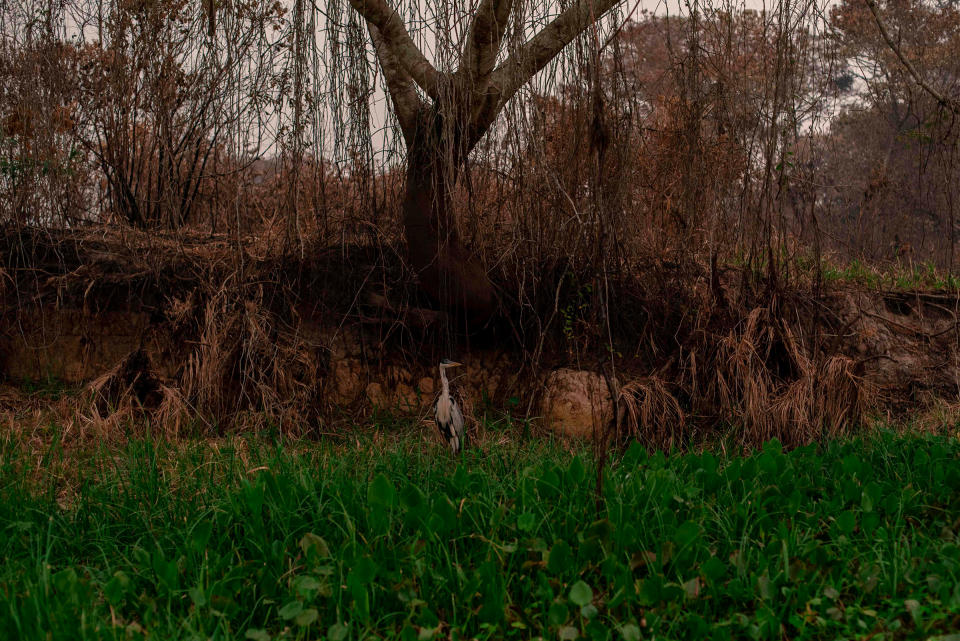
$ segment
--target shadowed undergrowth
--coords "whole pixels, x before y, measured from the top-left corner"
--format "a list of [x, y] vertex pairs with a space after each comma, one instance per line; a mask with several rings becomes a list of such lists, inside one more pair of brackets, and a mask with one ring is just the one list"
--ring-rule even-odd
[[473, 449], [457, 460], [415, 435], [389, 436], [374, 432], [351, 444], [244, 440], [168, 443], [141, 438], [111, 449], [65, 454], [56, 441], [39, 451], [9, 437], [0, 446], [0, 550], [6, 560], [0, 573], [0, 626], [18, 638], [310, 639], [383, 638], [753, 638], [757, 639], [922, 638], [955, 630], [960, 625], [959, 444], [954, 437], [878, 434], [868, 439], [783, 450], [775, 440], [748, 457], [650, 453], [637, 444], [615, 459], [606, 473], [604, 508], [596, 514], [589, 458], [551, 442], [513, 442]]

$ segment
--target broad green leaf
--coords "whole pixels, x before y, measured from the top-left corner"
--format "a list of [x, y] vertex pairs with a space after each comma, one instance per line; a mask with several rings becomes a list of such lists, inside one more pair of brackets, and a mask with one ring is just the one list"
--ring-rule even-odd
[[373, 560], [366, 556], [363, 556], [358, 559], [351, 570], [350, 577], [361, 585], [365, 585], [371, 583], [375, 577], [377, 568]]
[[569, 611], [568, 607], [563, 603], [553, 602], [548, 609], [547, 619], [549, 624], [557, 626], [561, 625], [566, 622]]
[[354, 581], [348, 580], [348, 585], [350, 588], [350, 592], [353, 598], [353, 606], [352, 610], [355, 616], [360, 623], [367, 624], [370, 616], [370, 597], [369, 590], [364, 586]]
[[567, 474], [568, 479], [574, 486], [578, 486], [584, 481], [586, 474], [584, 463], [579, 456], [575, 456], [568, 467]]
[[445, 495], [441, 495], [435, 498], [432, 508], [433, 513], [442, 524], [442, 528], [434, 524], [434, 531], [443, 533], [454, 529], [457, 525], [458, 517], [457, 510], [450, 499]]
[[306, 557], [323, 558], [330, 558], [331, 554], [330, 549], [326, 541], [321, 537], [311, 532], [307, 532], [299, 541], [299, 547]]
[[619, 631], [624, 641], [641, 641], [641, 632], [639, 627], [633, 623], [628, 623], [620, 626]]
[[293, 580], [293, 587], [295, 592], [299, 595], [309, 600], [318, 592], [322, 585], [321, 581], [314, 577], [309, 575], [304, 575], [298, 576]]
[[860, 485], [857, 481], [849, 479], [842, 479], [841, 485], [844, 502], [859, 502], [861, 499], [862, 489]]
[[689, 546], [700, 538], [701, 534], [701, 528], [696, 522], [688, 520], [679, 526], [673, 537], [674, 542], [680, 547], [684, 548]]
[[572, 626], [562, 626], [558, 631], [558, 637], [559, 641], [573, 641], [579, 637], [579, 632], [577, 628]]
[[700, 593], [701, 585], [699, 577], [695, 577], [681, 584], [688, 599], [694, 599], [698, 597]]
[[524, 532], [529, 532], [534, 529], [536, 520], [534, 514], [530, 512], [526, 512], [518, 516], [517, 523], [518, 529]]
[[863, 469], [863, 461], [855, 455], [846, 456], [842, 461], [842, 466], [841, 468], [844, 474], [855, 477], [860, 475]]
[[104, 587], [104, 593], [109, 603], [115, 606], [119, 604], [130, 588], [131, 582], [125, 573], [121, 571], [117, 571]]
[[537, 480], [537, 489], [540, 496], [549, 498], [556, 496], [559, 492], [560, 478], [557, 472], [552, 465], [548, 465], [544, 470], [542, 474]]
[[279, 610], [280, 616], [285, 620], [291, 620], [298, 616], [303, 610], [303, 604], [299, 601], [290, 601]]
[[368, 503], [372, 506], [387, 508], [391, 507], [396, 504], [396, 491], [391, 481], [381, 472], [371, 482], [368, 488]]
[[571, 601], [576, 605], [581, 607], [588, 604], [592, 601], [593, 595], [591, 587], [585, 582], [581, 580], [573, 584], [571, 587], [569, 596]]
[[318, 611], [314, 608], [310, 608], [304, 610], [297, 615], [294, 619], [295, 624], [301, 627], [307, 627], [316, 621], [318, 617]]
[[258, 516], [262, 513], [262, 509], [264, 501], [264, 490], [263, 485], [258, 482], [254, 484], [246, 483], [243, 489], [243, 496], [246, 504], [251, 513]]
[[267, 631], [263, 629], [259, 629], [251, 628], [246, 631], [245, 635], [245, 639], [252, 641], [271, 641], [271, 635]]
[[591, 539], [605, 543], [608, 543], [613, 533], [613, 526], [609, 519], [601, 519], [591, 523], [584, 534], [586, 539]]
[[68, 568], [53, 575], [52, 580], [54, 586], [58, 592], [69, 594], [72, 590], [78, 580], [76, 572], [73, 568]]
[[861, 522], [861, 528], [864, 534], [871, 535], [877, 528], [881, 519], [880, 515], [876, 511], [872, 512], [869, 512], [863, 515]]
[[837, 522], [839, 529], [845, 534], [850, 534], [856, 529], [856, 514], [851, 511], [844, 511], [838, 515]]
[[166, 561], [161, 551], [158, 550], [152, 557], [152, 562], [153, 568], [157, 576], [161, 583], [171, 590], [178, 590], [180, 586], [179, 580], [180, 575], [176, 560]]
[[457, 468], [452, 477], [452, 483], [454, 488], [460, 492], [464, 492], [469, 488], [470, 482], [469, 474], [463, 465], [458, 465]]
[[908, 599], [904, 601], [904, 606], [906, 610], [910, 613], [915, 622], [920, 620], [921, 612], [921, 605], [919, 601], [914, 599]]
[[660, 575], [654, 574], [643, 580], [640, 586], [638, 594], [638, 601], [640, 605], [651, 606], [656, 604], [663, 599], [663, 579]]
[[417, 634], [417, 641], [429, 641], [433, 639], [439, 631], [439, 628], [432, 628], [421, 626]]
[[[433, 629], [437, 628], [440, 624], [439, 618], [433, 610], [428, 607], [424, 607], [419, 616], [417, 622], [421, 627]], [[426, 602], [422, 602], [422, 605], [426, 606]], [[418, 600], [414, 600], [411, 604], [412, 605]]]
[[139, 546], [136, 546], [131, 555], [137, 566], [143, 569], [151, 568], [151, 555], [143, 548]]
[[770, 600], [773, 596], [773, 586], [768, 572], [766, 571], [756, 580], [757, 590], [764, 600]]
[[549, 572], [556, 575], [561, 574], [570, 569], [573, 562], [573, 556], [572, 551], [568, 543], [563, 540], [558, 540], [552, 547], [548, 555], [548, 560], [547, 567]]
[[635, 440], [627, 450], [623, 457], [623, 465], [629, 467], [635, 466], [646, 460], [648, 455], [645, 447], [639, 440]]
[[726, 574], [727, 566], [723, 561], [716, 557], [712, 557], [702, 564], [701, 571], [705, 577], [711, 582], [715, 582], [721, 579]]
[[207, 547], [213, 528], [213, 522], [207, 518], [198, 522], [195, 526], [192, 533], [191, 540], [192, 547], [195, 552], [200, 553]]
[[777, 456], [768, 452], [766, 452], [759, 456], [758, 463], [759, 469], [765, 476], [770, 477], [774, 476], [778, 470], [778, 460]]
[[348, 626], [342, 623], [336, 623], [327, 630], [327, 639], [330, 641], [343, 641], [347, 637], [349, 630]]
[[187, 591], [190, 597], [194, 604], [198, 607], [203, 607], [207, 601], [206, 596], [202, 588], [196, 586], [191, 588]]
[[418, 486], [412, 483], [406, 483], [404, 486], [400, 496], [400, 502], [403, 507], [414, 514], [421, 514], [427, 507], [427, 502], [425, 496]]
[[480, 592], [482, 596], [481, 608], [478, 614], [480, 620], [489, 623], [498, 623], [504, 618], [506, 601], [506, 590], [503, 576], [498, 565], [492, 561], [486, 561], [478, 568], [477, 573], [481, 581]]

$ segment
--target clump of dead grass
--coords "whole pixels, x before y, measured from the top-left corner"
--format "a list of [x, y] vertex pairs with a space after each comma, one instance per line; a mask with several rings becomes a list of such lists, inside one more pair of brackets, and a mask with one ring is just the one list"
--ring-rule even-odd
[[79, 407], [69, 422], [101, 436], [107, 436], [122, 433], [124, 425], [141, 424], [145, 421], [171, 438], [179, 436], [181, 427], [190, 417], [191, 409], [176, 388], [165, 383], [155, 374], [148, 356], [143, 349], [136, 349], [110, 369], [87, 385]]
[[264, 303], [263, 288], [257, 288], [252, 296], [237, 296], [238, 292], [222, 289], [204, 302], [198, 312], [198, 340], [186, 360], [178, 381], [184, 397], [194, 410], [214, 422], [240, 423], [244, 429], [257, 429], [268, 421], [288, 431], [299, 432], [312, 423], [311, 408], [315, 408], [321, 381], [321, 361], [315, 349], [308, 345], [296, 327], [296, 319], [288, 324]]
[[633, 437], [660, 447], [669, 448], [680, 444], [680, 439], [686, 424], [686, 416], [678, 400], [670, 391], [666, 383], [657, 376], [650, 376], [628, 382], [620, 388], [617, 406], [618, 422], [623, 436]]
[[774, 438], [791, 445], [808, 443], [826, 436], [835, 436], [860, 425], [867, 410], [870, 392], [867, 382], [856, 372], [856, 362], [843, 354], [818, 354], [783, 317], [772, 313], [769, 307], [753, 308], [744, 322], [721, 339], [716, 359], [716, 375], [709, 389], [709, 397], [724, 423], [738, 427], [743, 444], [755, 444]]
[[925, 405], [913, 415], [913, 420], [904, 424], [909, 425], [912, 430], [918, 430], [924, 433], [935, 434], [953, 434], [960, 435], [960, 401], [952, 399], [947, 399], [937, 396], [931, 395], [922, 401]]

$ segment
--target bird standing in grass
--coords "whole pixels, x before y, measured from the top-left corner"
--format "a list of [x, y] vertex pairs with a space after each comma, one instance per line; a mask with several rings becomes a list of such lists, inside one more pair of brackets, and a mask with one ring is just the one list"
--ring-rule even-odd
[[435, 406], [435, 417], [438, 428], [442, 436], [446, 440], [455, 455], [462, 450], [464, 437], [464, 419], [461, 411], [455, 400], [451, 396], [449, 382], [445, 371], [449, 368], [460, 366], [460, 363], [444, 359], [439, 365], [442, 389]]

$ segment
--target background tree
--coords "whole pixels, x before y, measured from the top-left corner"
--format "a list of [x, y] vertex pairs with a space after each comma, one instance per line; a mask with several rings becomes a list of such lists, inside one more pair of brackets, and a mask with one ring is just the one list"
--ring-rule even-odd
[[819, 153], [828, 180], [821, 192], [832, 233], [847, 246], [847, 251], [870, 260], [924, 256], [921, 260], [935, 262], [952, 270], [955, 260], [958, 165], [958, 127], [955, 113], [937, 97], [955, 101], [960, 94], [960, 66], [956, 52], [960, 49], [960, 13], [954, 5], [916, 0], [891, 0], [875, 6], [889, 37], [896, 39], [894, 48], [886, 41], [868, 4], [860, 0], [845, 0], [831, 9], [831, 37], [845, 61], [855, 94], [831, 121], [830, 136], [818, 141]]

